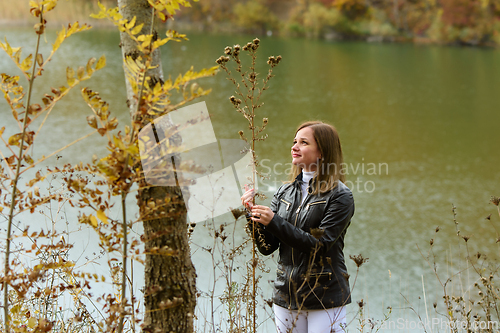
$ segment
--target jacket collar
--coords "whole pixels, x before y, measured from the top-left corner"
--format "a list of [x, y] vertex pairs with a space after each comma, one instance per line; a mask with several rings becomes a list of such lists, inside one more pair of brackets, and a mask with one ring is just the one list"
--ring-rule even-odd
[[[303, 173], [301, 171], [296, 177], [294, 183], [294, 185], [300, 188], [300, 186], [303, 181], [302, 182], [303, 177]], [[314, 177], [312, 178], [311, 178], [308, 185], [309, 185], [308, 191], [310, 194], [312, 190], [315, 183], [315, 177]]]

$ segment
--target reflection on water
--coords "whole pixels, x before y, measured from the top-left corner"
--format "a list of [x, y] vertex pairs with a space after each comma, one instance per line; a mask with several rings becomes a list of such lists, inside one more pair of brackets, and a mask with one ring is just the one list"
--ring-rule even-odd
[[[500, 177], [497, 171], [500, 114], [496, 111], [499, 100], [496, 90], [500, 85], [500, 53], [496, 50], [449, 48], [395, 44], [335, 43], [297, 39], [262, 38], [259, 69], [264, 74], [267, 56], [282, 54], [283, 62], [274, 70], [276, 75], [263, 99], [262, 116], [269, 118], [268, 139], [257, 146], [259, 155], [269, 168], [270, 178], [261, 183], [268, 196], [285, 179], [291, 144], [296, 126], [304, 120], [319, 119], [335, 124], [341, 136], [346, 162], [350, 164], [348, 176], [356, 201], [356, 212], [346, 238], [345, 256], [361, 253], [370, 260], [360, 269], [352, 299], [366, 301], [369, 315], [379, 318], [387, 306], [393, 306], [392, 318], [413, 316], [401, 294], [405, 295], [413, 307], [423, 308], [422, 289], [425, 284], [427, 305], [441, 301], [441, 290], [419, 251], [426, 255], [431, 237], [435, 239], [434, 250], [443, 264], [460, 254], [454, 251], [456, 228], [453, 222], [452, 203], [456, 206], [461, 234], [471, 234], [471, 250], [494, 255], [496, 251], [494, 230], [483, 218], [495, 210], [488, 204], [489, 196], [497, 194]], [[114, 31], [96, 30], [78, 35], [66, 44], [47, 70], [48, 75], [36, 87], [35, 97], [43, 95], [48, 87], [64, 84], [66, 67], [84, 65], [88, 58], [106, 54], [108, 65], [85, 84], [95, 91], [99, 91], [124, 126], [128, 121], [118, 36]], [[195, 65], [195, 69], [212, 66], [226, 45], [244, 44], [253, 37], [192, 35], [189, 42], [168, 44], [163, 53], [165, 73], [175, 76]], [[59, 104], [42, 131], [32, 154], [40, 157], [89, 132], [85, 119], [91, 112], [84, 104], [77, 90]], [[227, 98], [235, 92], [233, 86], [221, 74], [199, 82], [214, 91], [205, 99], [217, 137], [223, 139], [238, 139], [238, 130], [245, 129], [246, 121], [232, 107]], [[201, 226], [193, 234], [193, 250], [200, 288], [208, 289], [212, 278], [205, 275], [212, 265], [200, 247], [209, 241]], [[89, 161], [92, 154], [103, 155], [106, 151], [101, 138], [96, 136], [63, 152], [63, 162]], [[12, 44], [32, 43], [25, 30], [4, 30]], [[2, 100], [0, 112], [1, 126], [7, 126], [7, 135], [15, 133], [8, 110]], [[0, 71], [14, 71], [3, 53], [0, 57]], [[353, 280], [356, 272], [354, 262], [346, 260]], [[370, 163], [387, 167], [369, 173]], [[263, 284], [264, 299], [270, 297], [270, 286]], [[77, 225], [74, 211], [68, 218], [70, 225]], [[241, 227], [236, 229], [237, 237], [246, 237]], [[262, 281], [275, 279], [272, 270]], [[353, 316], [358, 305], [352, 305], [349, 311]], [[435, 235], [435, 226], [440, 226], [440, 233]], [[441, 272], [446, 275], [446, 265]]]

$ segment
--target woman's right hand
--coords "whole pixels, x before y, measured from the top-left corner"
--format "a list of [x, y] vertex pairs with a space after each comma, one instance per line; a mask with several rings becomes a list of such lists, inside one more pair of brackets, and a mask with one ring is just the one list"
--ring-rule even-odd
[[255, 191], [254, 189], [250, 189], [246, 184], [244, 187], [245, 188], [245, 192], [241, 198], [242, 205], [247, 208], [250, 209], [252, 209], [253, 205], [253, 199], [255, 195]]

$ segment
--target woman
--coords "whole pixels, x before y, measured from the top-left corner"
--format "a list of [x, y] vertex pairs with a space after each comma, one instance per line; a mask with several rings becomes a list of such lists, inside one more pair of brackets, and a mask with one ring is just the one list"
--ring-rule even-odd
[[297, 130], [291, 150], [293, 167], [290, 182], [281, 186], [275, 194], [270, 207], [253, 204], [254, 189], [248, 189], [242, 197], [242, 204], [251, 210], [250, 219], [256, 222], [255, 238], [259, 251], [266, 256], [279, 249], [279, 258], [273, 298], [276, 325], [279, 333], [316, 333], [343, 332], [346, 325], [346, 312], [345, 305], [351, 302], [347, 271], [344, 260], [343, 249], [346, 230], [354, 213], [354, 202], [352, 194], [348, 187], [344, 185], [345, 177], [342, 167], [343, 159], [340, 141], [336, 130], [333, 126], [315, 121], [303, 123]]

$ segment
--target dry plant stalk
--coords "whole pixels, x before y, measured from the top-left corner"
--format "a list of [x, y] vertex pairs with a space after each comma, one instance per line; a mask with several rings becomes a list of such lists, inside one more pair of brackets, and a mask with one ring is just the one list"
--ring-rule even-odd
[[[54, 258], [42, 258], [42, 264], [26, 270], [28, 274], [19, 272], [10, 265], [19, 266], [19, 262], [10, 260], [12, 242], [14, 237], [12, 228], [17, 227], [14, 223], [14, 218], [24, 211], [34, 212], [36, 208], [40, 207], [52, 201], [60, 201], [65, 200], [58, 194], [51, 194], [42, 197], [37, 187], [32, 186], [43, 178], [38, 171], [35, 178], [28, 183], [35, 190], [27, 191], [20, 188], [19, 183], [20, 176], [57, 153], [56, 152], [35, 162], [27, 152], [32, 145], [55, 104], [79, 83], [90, 78], [95, 71], [104, 67], [105, 59], [90, 59], [86, 67], [80, 67], [76, 72], [71, 68], [67, 68], [67, 86], [54, 88], [42, 98], [43, 106], [31, 102], [34, 83], [63, 42], [72, 34], [90, 29], [85, 25], [81, 26], [77, 23], [68, 25], [68, 30], [64, 29], [59, 33], [49, 56], [45, 59], [39, 51], [42, 36], [45, 31], [46, 25], [45, 14], [54, 9], [57, 2], [53, 0], [47, 0], [40, 3], [30, 2], [30, 13], [40, 21], [34, 26], [37, 37], [35, 52], [22, 59], [22, 49], [18, 47], [13, 47], [6, 41], [0, 45], [28, 81], [28, 91], [25, 95], [23, 87], [19, 85], [19, 76], [13, 76], [3, 73], [0, 89], [3, 93], [21, 132], [13, 135], [7, 141], [2, 138], [4, 145], [12, 155], [8, 157], [0, 152], [3, 161], [8, 174], [4, 174], [4, 168], [0, 166], [2, 188], [7, 190], [12, 186], [9, 197], [5, 196], [0, 211], [8, 204], [9, 208], [5, 250], [5, 260], [2, 280], [4, 296], [3, 302], [4, 314], [4, 330], [9, 333], [11, 327], [10, 322], [13, 314], [10, 299], [9, 287], [13, 288], [15, 292], [12, 297], [23, 300], [29, 289], [34, 287], [37, 281], [43, 280], [48, 269], [60, 269], [67, 270], [72, 266], [65, 263], [52, 261]], [[53, 327], [46, 319], [37, 319], [33, 317], [29, 321], [30, 327]], [[48, 246], [51, 252], [65, 248], [66, 244], [38, 246], [35, 241], [32, 249], [38, 249], [37, 253]], [[37, 118], [44, 114], [45, 118], [37, 131], [30, 131], [29, 127]], [[31, 240], [45, 236], [43, 232], [33, 234], [29, 238], [27, 228], [22, 234]], [[13, 150], [14, 146], [19, 146], [18, 155]], [[68, 144], [57, 151], [61, 151], [72, 144]], [[0, 130], [0, 136], [4, 133], [5, 127]], [[76, 287], [68, 282], [67, 286]], [[51, 238], [56, 234], [52, 233]]]
[[[260, 40], [256, 38], [242, 47], [239, 44], [232, 47], [226, 47], [224, 51], [225, 55], [218, 58], [216, 61], [219, 65], [228, 75], [227, 79], [233, 83], [236, 88], [236, 98], [234, 95], [229, 98], [236, 111], [242, 114], [248, 122], [248, 128], [250, 132], [249, 139], [245, 136], [244, 131], [239, 131], [240, 138], [249, 144], [252, 155], [252, 178], [249, 184], [251, 188], [255, 188], [258, 176], [264, 176], [258, 171], [259, 163], [255, 149], [256, 142], [265, 140], [268, 136], [262, 134], [268, 123], [268, 118], [262, 118], [262, 124], [256, 125], [256, 111], [264, 105], [260, 101], [263, 91], [268, 89], [269, 80], [273, 77], [273, 68], [279, 64], [282, 58], [281, 56], [274, 57], [274, 56], [269, 57], [267, 63], [269, 67], [267, 75], [261, 82], [258, 78], [258, 74], [256, 70], [257, 51], [260, 45]], [[252, 286], [251, 297], [251, 304], [248, 308], [248, 316], [252, 319], [251, 331], [255, 333], [257, 329], [255, 307], [256, 309], [256, 291], [257, 287], [256, 270], [258, 263], [255, 240], [257, 228], [251, 228], [252, 232], [252, 258], [250, 263], [251, 269]], [[247, 52], [251, 59], [251, 63], [248, 70], [244, 70], [240, 56], [241, 51]], [[226, 64], [231, 60], [235, 62], [234, 76]], [[248, 223], [256, 223], [252, 221]]]
[[[471, 250], [473, 237], [469, 235], [463, 235], [459, 229], [460, 223], [457, 219], [457, 208], [452, 204], [453, 222], [456, 233], [456, 247], [458, 254], [458, 258], [452, 258], [452, 253], [446, 254], [446, 274], [441, 272], [439, 262], [443, 259], [434, 248], [438, 241], [437, 233], [442, 229], [438, 226], [435, 230], [435, 235], [429, 242], [430, 246], [427, 254], [421, 253], [442, 289], [443, 295], [443, 305], [433, 302], [433, 308], [436, 315], [449, 323], [449, 332], [453, 333], [458, 332], [463, 328], [468, 332], [497, 332], [500, 319], [500, 288], [494, 284], [499, 275], [499, 267], [495, 260], [491, 258], [486, 254]], [[497, 206], [497, 213], [500, 200], [496, 197], [492, 197], [490, 202]], [[496, 230], [491, 214], [485, 218], [492, 226], [493, 230]], [[500, 249], [498, 231], [495, 239], [498, 251]], [[466, 254], [461, 252], [464, 241]]]

